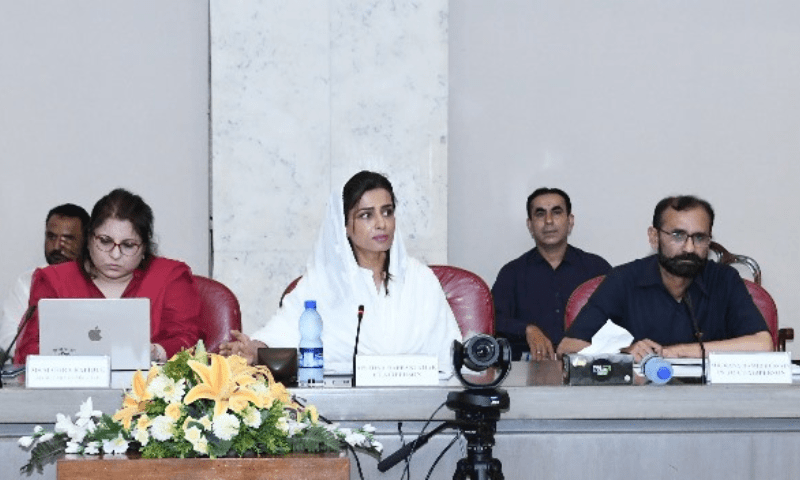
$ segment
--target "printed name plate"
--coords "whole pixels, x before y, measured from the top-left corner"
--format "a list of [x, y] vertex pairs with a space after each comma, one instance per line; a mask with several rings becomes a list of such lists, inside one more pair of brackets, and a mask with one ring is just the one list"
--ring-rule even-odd
[[357, 355], [356, 366], [356, 383], [357, 387], [368, 386], [434, 386], [439, 384], [438, 371], [438, 360], [436, 356], [414, 355]]
[[50, 356], [32, 355], [27, 357], [26, 366], [26, 388], [109, 388], [111, 375], [110, 357], [106, 356]]
[[710, 383], [736, 383], [759, 384], [775, 383], [788, 384], [792, 383], [791, 365], [789, 352], [762, 352], [758, 353], [744, 352], [731, 352], [727, 353], [709, 353], [709, 366], [708, 377]]

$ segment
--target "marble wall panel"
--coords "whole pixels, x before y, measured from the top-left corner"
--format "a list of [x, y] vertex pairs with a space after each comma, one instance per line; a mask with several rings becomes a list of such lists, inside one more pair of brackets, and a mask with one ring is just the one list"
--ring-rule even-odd
[[399, 201], [398, 221], [412, 255], [434, 264], [447, 261], [447, 0], [438, 0], [419, 4], [387, 2], [266, 0], [242, 4], [211, 0], [212, 167], [211, 178], [213, 220], [213, 276], [231, 287], [241, 300], [245, 332], [256, 330], [274, 311], [286, 283], [302, 273], [306, 259], [311, 250], [329, 194], [358, 170], [369, 169], [385, 173], [393, 182]]

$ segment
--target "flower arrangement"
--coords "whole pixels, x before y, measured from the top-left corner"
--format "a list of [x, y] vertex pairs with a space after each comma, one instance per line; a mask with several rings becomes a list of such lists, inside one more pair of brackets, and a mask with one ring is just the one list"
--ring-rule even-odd
[[316, 452], [337, 451], [348, 445], [378, 456], [383, 446], [373, 438], [374, 428], [369, 425], [354, 430], [320, 423], [315, 406], [305, 407], [296, 402], [281, 383], [275, 382], [268, 368], [261, 366], [249, 366], [244, 358], [236, 356], [227, 357], [206, 353], [201, 341], [194, 349], [181, 351], [162, 366], [153, 365], [146, 376], [139, 372], [135, 372], [131, 389], [125, 393], [121, 408], [112, 417], [93, 408], [91, 397], [82, 404], [74, 422], [69, 416], [58, 413], [53, 433], [48, 433], [38, 425], [31, 436], [20, 437], [19, 445], [31, 452], [30, 462], [21, 468], [21, 473], [41, 472], [43, 465], [67, 453], [89, 455], [139, 452], [143, 458], [177, 458], [273, 455], [282, 455], [294, 452]]

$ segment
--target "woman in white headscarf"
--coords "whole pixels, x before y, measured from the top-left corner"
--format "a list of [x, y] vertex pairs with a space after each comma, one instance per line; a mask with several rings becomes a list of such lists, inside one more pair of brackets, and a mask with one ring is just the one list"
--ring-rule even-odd
[[452, 372], [450, 348], [454, 340], [461, 340], [460, 331], [437, 278], [429, 268], [407, 254], [395, 222], [396, 202], [391, 183], [383, 175], [363, 170], [351, 178], [341, 191], [332, 194], [314, 251], [310, 257], [306, 271], [296, 288], [285, 297], [281, 307], [267, 324], [249, 337], [238, 332], [233, 333], [234, 341], [223, 345], [220, 351], [224, 354], [240, 354], [253, 363], [259, 347], [297, 347], [299, 343], [298, 320], [304, 309], [304, 300], [316, 300], [318, 310], [323, 320], [323, 346], [326, 369], [350, 371], [356, 334], [358, 306], [363, 305], [364, 311], [358, 348], [359, 354], [422, 354], [438, 356], [440, 371]]

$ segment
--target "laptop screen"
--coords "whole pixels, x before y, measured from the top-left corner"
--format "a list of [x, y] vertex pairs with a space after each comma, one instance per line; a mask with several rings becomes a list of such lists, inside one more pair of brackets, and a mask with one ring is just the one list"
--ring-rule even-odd
[[127, 370], [148, 369], [150, 362], [150, 301], [146, 298], [128, 298], [126, 299], [43, 299], [38, 303], [40, 335], [40, 355], [110, 355], [112, 370]]

